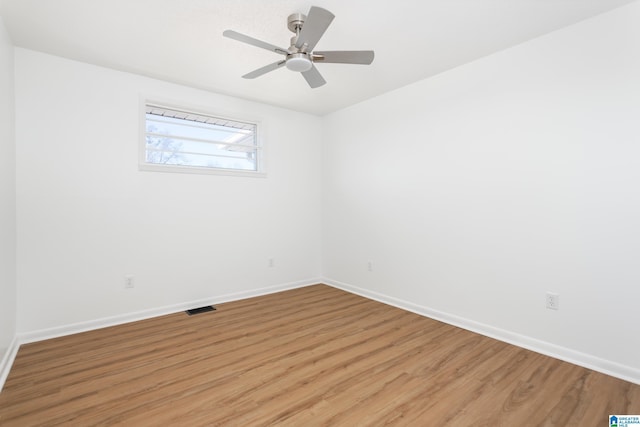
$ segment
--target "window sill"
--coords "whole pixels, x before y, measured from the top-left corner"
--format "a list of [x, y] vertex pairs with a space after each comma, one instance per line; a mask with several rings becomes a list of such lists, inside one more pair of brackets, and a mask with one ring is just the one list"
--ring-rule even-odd
[[262, 171], [237, 170], [217, 168], [198, 167], [174, 165], [160, 165], [154, 164], [142, 163], [138, 165], [138, 170], [143, 171], [159, 172], [180, 173], [212, 175], [240, 176], [258, 178], [266, 178], [266, 172]]

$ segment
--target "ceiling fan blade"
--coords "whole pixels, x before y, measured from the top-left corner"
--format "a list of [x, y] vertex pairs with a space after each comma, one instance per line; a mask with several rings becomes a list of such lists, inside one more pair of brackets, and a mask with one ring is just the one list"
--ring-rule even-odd
[[359, 64], [369, 65], [373, 62], [374, 56], [374, 51], [315, 51], [312, 56], [315, 63], [336, 63]]
[[305, 49], [306, 52], [311, 52], [326, 30], [334, 18], [335, 16], [330, 12], [322, 8], [312, 6], [306, 20], [303, 25], [295, 45], [298, 48], [302, 48], [305, 44], [307, 45]]
[[263, 75], [271, 71], [273, 71], [285, 65], [286, 61], [282, 60], [277, 62], [267, 65], [242, 76], [243, 78], [248, 79], [253, 79]]
[[254, 38], [237, 32], [232, 30], [227, 30], [223, 32], [223, 36], [264, 49], [280, 54], [286, 55], [288, 53], [287, 50], [263, 41]]
[[326, 82], [315, 66], [311, 66], [313, 67], [307, 71], [301, 73], [311, 88], [316, 88], [321, 86], [325, 84]]

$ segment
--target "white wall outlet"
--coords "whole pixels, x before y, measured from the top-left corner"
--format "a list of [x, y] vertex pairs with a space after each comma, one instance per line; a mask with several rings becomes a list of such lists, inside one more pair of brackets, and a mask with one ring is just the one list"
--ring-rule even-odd
[[546, 308], [549, 309], [555, 310], [559, 310], [559, 294], [554, 293], [550, 292], [546, 292]]
[[134, 283], [134, 276], [132, 275], [126, 275], [125, 278], [125, 288], [128, 289], [134, 288], [135, 284]]
[[275, 262], [274, 258], [269, 258], [268, 261], [268, 267], [272, 268], [275, 267]]
[[367, 270], [370, 272], [374, 271], [373, 270], [373, 265], [372, 261], [367, 261]]

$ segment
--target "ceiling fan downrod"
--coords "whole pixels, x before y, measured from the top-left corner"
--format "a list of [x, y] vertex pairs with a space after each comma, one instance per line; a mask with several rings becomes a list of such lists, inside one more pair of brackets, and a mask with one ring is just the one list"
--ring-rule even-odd
[[304, 50], [306, 44], [301, 48], [297, 48], [296, 45], [305, 20], [306, 20], [306, 15], [299, 13], [294, 13], [289, 16], [287, 20], [289, 30], [296, 34], [291, 39], [291, 44], [286, 57], [286, 61], [285, 65], [287, 69], [299, 72], [306, 72], [312, 68], [312, 61]]

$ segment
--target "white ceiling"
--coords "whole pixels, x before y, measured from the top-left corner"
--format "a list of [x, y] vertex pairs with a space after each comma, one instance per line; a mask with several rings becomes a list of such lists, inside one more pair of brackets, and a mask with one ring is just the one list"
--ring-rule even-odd
[[[391, 90], [434, 75], [468, 62], [633, 1], [625, 0], [276, 0], [0, 0], [0, 13], [15, 45], [64, 57], [305, 112], [323, 115]], [[282, 58], [276, 54], [223, 37], [222, 31], [231, 29], [286, 48], [292, 35], [286, 27], [286, 17], [293, 12], [307, 13], [312, 5], [323, 7], [337, 16], [316, 47], [320, 50], [375, 50], [376, 57], [372, 65], [319, 64], [318, 68], [328, 83], [317, 89], [310, 89], [302, 76], [283, 68], [253, 80], [242, 79], [241, 75]]]

